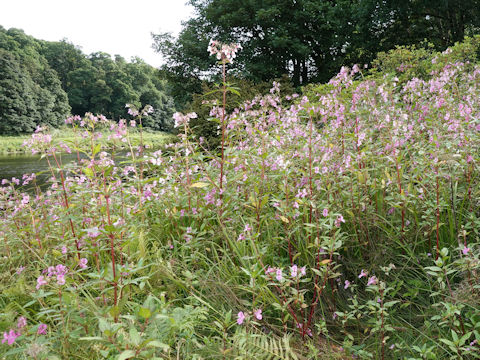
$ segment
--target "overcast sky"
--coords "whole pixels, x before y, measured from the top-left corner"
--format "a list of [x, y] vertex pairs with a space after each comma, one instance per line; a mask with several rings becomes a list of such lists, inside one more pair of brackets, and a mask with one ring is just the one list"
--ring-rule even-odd
[[162, 60], [160, 56], [151, 49], [152, 41], [150, 33], [171, 32], [176, 35], [181, 30], [181, 22], [193, 16], [193, 9], [185, 4], [186, 0], [36, 0], [0, 0], [0, 25], [7, 29], [13, 27], [23, 29], [27, 34], [43, 40], [56, 41], [67, 38], [69, 42], [81, 47], [82, 51], [87, 54], [99, 51], [107, 52], [112, 55], [119, 54], [129, 60], [133, 56], [139, 56], [152, 66], [159, 66]]

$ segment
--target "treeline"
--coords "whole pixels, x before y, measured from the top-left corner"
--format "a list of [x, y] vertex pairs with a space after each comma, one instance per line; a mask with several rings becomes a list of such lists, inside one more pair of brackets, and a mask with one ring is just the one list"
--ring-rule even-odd
[[478, 33], [480, 26], [480, 0], [380, 0], [276, 0], [254, 1], [222, 0], [189, 0], [190, 4], [195, 8], [195, 16], [185, 22], [177, 39], [166, 33], [153, 35], [154, 46], [166, 61], [163, 70], [171, 88], [178, 109], [187, 104], [198, 90], [203, 79], [211, 77], [216, 59], [206, 52], [210, 39], [238, 43], [242, 46], [232, 70], [240, 77], [257, 83], [276, 79], [287, 73], [296, 88], [310, 83], [327, 82], [343, 65], [370, 64], [380, 51], [388, 51], [398, 45], [415, 45], [431, 43], [438, 52], [462, 40], [464, 36]]
[[117, 120], [127, 115], [125, 104], [132, 104], [140, 108], [149, 103], [155, 110], [145, 121], [144, 125], [157, 130], [169, 130], [174, 106], [172, 98], [165, 94], [166, 83], [158, 75], [158, 71], [138, 58], [130, 62], [118, 55], [113, 58], [108, 54], [100, 52], [87, 55], [74, 45], [66, 41], [54, 42], [39, 40], [27, 35], [21, 30], [12, 28], [8, 30], [0, 26], [0, 135], [9, 135], [32, 132], [37, 125], [44, 124], [57, 127], [63, 124], [64, 119], [71, 114], [82, 115], [86, 112], [100, 113]]

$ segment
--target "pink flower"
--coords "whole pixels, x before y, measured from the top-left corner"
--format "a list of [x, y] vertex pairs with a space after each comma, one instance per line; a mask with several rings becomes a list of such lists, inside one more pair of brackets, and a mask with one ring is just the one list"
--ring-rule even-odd
[[37, 278], [37, 282], [36, 289], [39, 290], [42, 285], [46, 285], [47, 283], [47, 282], [44, 278], [44, 276], [40, 276]]
[[212, 55], [216, 55], [217, 59], [220, 60], [224, 59], [231, 63], [236, 56], [236, 52], [242, 47], [238, 44], [233, 43], [231, 44], [224, 44], [218, 41], [211, 39], [207, 51]]
[[367, 284], [368, 286], [372, 285], [376, 285], [378, 282], [378, 278], [377, 280], [376, 276], [373, 276], [369, 278]]
[[329, 213], [329, 212], [327, 208], [324, 208], [322, 213], [324, 217], [327, 217]]
[[305, 276], [306, 274], [306, 266], [304, 266], [300, 268], [300, 276]]
[[87, 268], [87, 266], [88, 260], [85, 258], [81, 258], [79, 261], [79, 267], [83, 269]]
[[276, 277], [277, 281], [282, 281], [283, 277], [282, 275], [282, 271], [281, 269], [277, 269], [276, 272]]
[[41, 323], [38, 328], [37, 330], [37, 334], [39, 335], [46, 334], [47, 329], [47, 325], [42, 323]]
[[241, 311], [240, 311], [237, 316], [238, 316], [237, 320], [237, 324], [239, 325], [243, 324], [243, 323], [245, 319], [245, 314]]
[[59, 274], [58, 276], [57, 274], [57, 284], [60, 285], [64, 285], [65, 283], [65, 278], [63, 274]]
[[9, 344], [7, 345], [11, 345], [15, 342], [16, 338], [20, 336], [21, 335], [20, 333], [16, 333], [14, 330], [10, 330], [8, 333], [6, 332], [3, 333], [3, 337], [4, 337], [1, 343], [3, 344], [6, 342]]
[[87, 229], [87, 235], [91, 238], [95, 238], [99, 236], [101, 234], [97, 227], [91, 229]]
[[262, 315], [262, 309], [256, 309], [258, 310], [254, 311], [254, 316], [255, 316], [257, 320], [262, 320], [263, 316]]
[[21, 266], [17, 269], [16, 274], [19, 275], [23, 272], [25, 268], [24, 266]]
[[295, 278], [296, 276], [297, 278], [298, 273], [298, 269], [297, 265], [294, 264], [290, 269], [291, 273], [291, 277]]
[[252, 229], [249, 224], [245, 224], [244, 231], [245, 232], [250, 232]]
[[345, 221], [342, 215], [340, 215], [342, 214], [338, 215], [336, 221], [335, 220], [335, 225], [336, 227], [340, 227], [341, 222], [342, 223], [345, 223]]
[[27, 321], [25, 317], [22, 316], [18, 318], [17, 323], [17, 328], [20, 329], [24, 328], [27, 324]]
[[466, 246], [465, 245], [462, 251], [462, 252], [464, 255], [468, 255], [468, 253], [469, 253], [471, 249]]
[[359, 274], [358, 278], [366, 277], [368, 273], [369, 272], [366, 272], [362, 269], [360, 274]]
[[271, 273], [275, 272], [275, 268], [268, 266], [269, 267], [265, 270], [265, 274], [267, 275]]
[[67, 267], [61, 264], [58, 264], [55, 268], [57, 275], [64, 275], [66, 274], [68, 269], [67, 268]]
[[344, 287], [344, 289], [348, 289], [348, 288], [351, 284], [349, 280], [345, 280]]
[[62, 246], [61, 253], [63, 254], [67, 254], [68, 250], [66, 246]]

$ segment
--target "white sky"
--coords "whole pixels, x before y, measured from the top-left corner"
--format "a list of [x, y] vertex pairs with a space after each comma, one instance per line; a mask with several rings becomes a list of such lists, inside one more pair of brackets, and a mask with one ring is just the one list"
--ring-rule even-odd
[[58, 41], [66, 37], [69, 42], [80, 47], [84, 53], [88, 54], [99, 51], [105, 52], [111, 55], [119, 54], [129, 61], [132, 56], [139, 56], [152, 66], [159, 66], [162, 62], [161, 56], [155, 53], [151, 47], [153, 42], [150, 33], [169, 32], [177, 35], [181, 28], [181, 22], [193, 16], [193, 8], [184, 4], [187, 0], [52, 0], [0, 0], [0, 25], [7, 29], [13, 27], [23, 29], [25, 33], [39, 39], [51, 41]]

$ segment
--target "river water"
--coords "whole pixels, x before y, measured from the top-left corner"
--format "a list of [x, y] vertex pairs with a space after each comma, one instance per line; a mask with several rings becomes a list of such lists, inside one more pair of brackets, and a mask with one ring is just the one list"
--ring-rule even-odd
[[[0, 185], [2, 179], [6, 179], [10, 180], [14, 177], [21, 181], [23, 174], [29, 174], [33, 173], [37, 174], [36, 183], [42, 187], [51, 176], [47, 159], [46, 157], [43, 158], [39, 155], [17, 154], [13, 154], [9, 155], [0, 155]], [[65, 165], [72, 162], [77, 162], [77, 153], [68, 154], [64, 153], [56, 155], [61, 165]], [[123, 151], [115, 153], [115, 162], [128, 161], [129, 157], [127, 153]], [[50, 156], [49, 160], [53, 168], [57, 167], [54, 159]], [[85, 154], [80, 154], [80, 158], [82, 159], [86, 158]]]
[[[42, 159], [40, 155], [13, 154], [11, 155], [0, 155], [0, 179], [6, 179], [10, 180], [14, 177], [21, 180], [23, 174], [37, 173], [37, 184], [43, 184], [51, 175], [46, 157]], [[59, 158], [64, 165], [72, 161], [76, 161], [78, 155], [74, 154], [62, 154]], [[50, 162], [55, 161], [51, 157]], [[56, 167], [56, 163], [51, 165]]]

